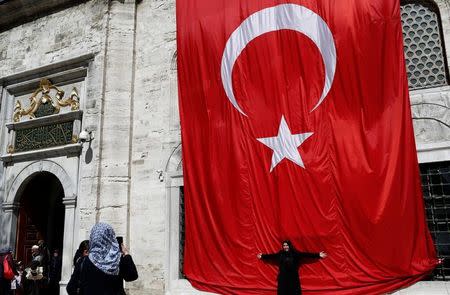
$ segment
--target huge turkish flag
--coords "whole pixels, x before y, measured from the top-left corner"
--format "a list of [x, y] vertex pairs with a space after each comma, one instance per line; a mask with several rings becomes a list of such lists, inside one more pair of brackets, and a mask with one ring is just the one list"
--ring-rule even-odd
[[273, 294], [276, 287], [276, 267], [258, 260], [255, 254], [279, 251], [282, 239], [290, 239], [298, 250], [312, 252], [327, 251], [328, 258], [303, 264], [300, 273], [303, 291], [324, 294], [378, 294], [400, 288], [419, 280], [433, 269], [437, 262], [433, 244], [426, 226], [409, 104], [408, 89], [403, 56], [399, 0], [294, 0], [290, 1], [190, 0], [177, 2], [177, 29], [179, 88], [185, 192], [186, 230], [184, 272], [192, 284], [199, 289], [225, 294]]

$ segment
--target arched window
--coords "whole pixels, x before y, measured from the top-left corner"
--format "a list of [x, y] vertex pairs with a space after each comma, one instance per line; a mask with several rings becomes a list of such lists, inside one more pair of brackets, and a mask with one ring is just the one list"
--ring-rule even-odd
[[436, 87], [448, 84], [449, 80], [445, 54], [439, 10], [436, 4], [430, 1], [418, 0], [413, 1], [401, 1], [401, 17], [403, 30], [404, 48], [405, 57], [409, 86], [410, 89], [415, 89]]

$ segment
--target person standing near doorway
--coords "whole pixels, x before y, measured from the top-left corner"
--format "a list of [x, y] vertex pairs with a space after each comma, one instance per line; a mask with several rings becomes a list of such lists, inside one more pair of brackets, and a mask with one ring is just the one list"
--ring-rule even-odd
[[48, 278], [49, 274], [48, 273], [49, 269], [50, 257], [50, 252], [46, 243], [45, 240], [39, 240], [37, 245], [39, 246], [39, 252], [42, 257], [41, 265], [43, 268], [43, 273], [44, 277]]
[[18, 261], [15, 263], [16, 271], [17, 269], [17, 274], [13, 280], [11, 284], [11, 288], [12, 292], [13, 295], [23, 295], [23, 272], [24, 274], [23, 268], [22, 261]]
[[44, 267], [43, 262], [44, 258], [40, 251], [40, 247], [37, 245], [33, 245], [31, 249], [32, 253], [32, 260], [28, 267], [25, 269], [26, 273], [26, 284], [27, 282], [26, 293], [28, 295], [45, 295], [41, 291], [45, 285], [44, 280]]
[[74, 270], [68, 283], [66, 289], [68, 295], [78, 295], [82, 293], [80, 293], [81, 283], [81, 273], [83, 269], [84, 262], [88, 255], [89, 251], [89, 240], [85, 240], [80, 243], [79, 247], [76, 252], [73, 260]]
[[[11, 284], [12, 280], [17, 273], [17, 272], [14, 265], [12, 257], [12, 252], [11, 248], [7, 247], [9, 248], [4, 248], [0, 250], [0, 295], [9, 295], [12, 293], [11, 288]], [[13, 277], [12, 279], [5, 278], [6, 272], [9, 272], [9, 276], [10, 275], [12, 271]], [[4, 268], [6, 264], [8, 269], [8, 270]]]
[[88, 254], [89, 250], [89, 240], [85, 240], [81, 242], [78, 249], [77, 249], [73, 259], [73, 264], [76, 268], [76, 264], [79, 263], [80, 259], [84, 259]]
[[51, 295], [59, 295], [59, 281], [61, 280], [62, 260], [58, 249], [55, 249], [51, 258], [50, 259], [48, 276], [49, 278], [49, 285], [48, 290], [49, 290], [48, 294]]

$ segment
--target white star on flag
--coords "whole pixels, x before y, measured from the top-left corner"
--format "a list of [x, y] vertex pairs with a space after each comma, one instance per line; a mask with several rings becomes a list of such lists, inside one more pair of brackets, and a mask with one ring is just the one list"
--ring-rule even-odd
[[285, 120], [284, 116], [282, 116], [277, 136], [275, 137], [257, 138], [257, 140], [273, 150], [272, 160], [271, 164], [270, 173], [274, 169], [276, 165], [286, 158], [305, 169], [303, 161], [297, 148], [308, 138], [313, 134], [312, 132], [295, 134], [292, 134]]

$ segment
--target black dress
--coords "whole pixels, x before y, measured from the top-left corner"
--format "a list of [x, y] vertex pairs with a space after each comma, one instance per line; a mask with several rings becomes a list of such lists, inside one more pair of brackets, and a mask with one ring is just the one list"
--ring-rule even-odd
[[48, 270], [49, 275], [48, 276], [49, 280], [48, 293], [51, 295], [58, 295], [59, 293], [59, 281], [61, 280], [62, 260], [61, 256], [57, 255], [59, 256], [53, 256], [50, 258], [49, 271]]
[[[126, 255], [121, 258], [119, 269], [119, 275], [108, 275], [97, 268], [90, 260], [87, 256], [80, 259], [75, 266], [75, 269], [69, 282], [66, 289], [69, 294], [96, 295], [125, 295], [123, 284], [124, 279], [127, 282], [136, 280], [138, 277], [137, 269], [130, 255]], [[79, 287], [79, 293], [76, 291]]]
[[123, 284], [124, 279], [127, 282], [136, 280], [138, 277], [137, 269], [130, 255], [124, 255], [120, 261], [120, 271], [118, 276], [106, 274], [100, 270], [90, 261], [89, 257], [86, 257], [81, 275], [81, 285], [80, 292], [84, 295], [125, 295]]
[[296, 295], [301, 294], [301, 286], [298, 272], [301, 261], [301, 258], [320, 258], [319, 253], [312, 253], [293, 251], [294, 250], [286, 251], [281, 250], [277, 253], [271, 254], [263, 254], [261, 259], [268, 261], [273, 261], [278, 263], [279, 267], [279, 272], [277, 280], [278, 283], [277, 292], [278, 295]]

